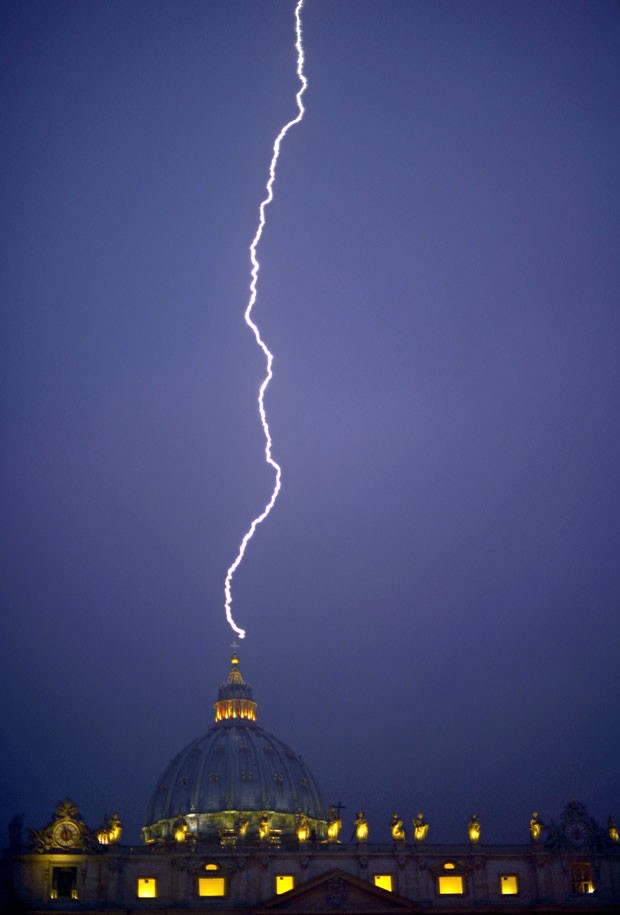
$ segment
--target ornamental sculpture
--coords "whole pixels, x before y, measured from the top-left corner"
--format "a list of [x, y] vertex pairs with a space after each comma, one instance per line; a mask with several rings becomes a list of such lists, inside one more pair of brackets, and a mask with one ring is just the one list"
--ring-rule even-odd
[[608, 822], [608, 826], [607, 830], [609, 839], [614, 843], [618, 843], [620, 839], [620, 834], [617, 826], [613, 817], [610, 815]]
[[414, 834], [414, 841], [420, 843], [426, 840], [429, 829], [429, 824], [425, 822], [423, 813], [420, 812], [413, 820]]
[[88, 828], [82, 819], [77, 807], [71, 799], [66, 799], [57, 805], [53, 820], [42, 830], [30, 830], [33, 850], [39, 853], [59, 849], [93, 849], [97, 844], [96, 837]]
[[173, 827], [173, 835], [176, 842], [180, 843], [185, 841], [189, 827], [187, 822], [183, 816], [178, 816], [174, 822]]
[[390, 822], [391, 835], [393, 840], [400, 842], [405, 841], [405, 833], [402, 820], [397, 813], [394, 813]]
[[297, 829], [296, 829], [298, 841], [303, 844], [308, 841], [310, 837], [310, 825], [307, 816], [303, 813], [297, 815]]
[[532, 842], [536, 843], [540, 842], [544, 825], [540, 819], [538, 813], [534, 810], [530, 822], [530, 834]]
[[113, 813], [112, 818], [106, 818], [104, 824], [97, 832], [97, 839], [100, 845], [116, 844], [119, 842], [122, 830], [122, 824], [118, 813]]
[[355, 830], [354, 833], [355, 837], [358, 842], [366, 842], [368, 838], [368, 824], [363, 811], [359, 811], [354, 821]]
[[481, 828], [479, 819], [477, 814], [473, 813], [470, 818], [468, 825], [468, 831], [469, 839], [472, 844], [476, 844], [480, 841]]
[[268, 815], [265, 812], [262, 816], [259, 822], [258, 829], [259, 839], [262, 841], [268, 839], [270, 834], [270, 824]]
[[329, 841], [337, 842], [339, 834], [341, 829], [342, 823], [335, 806], [330, 806], [327, 816], [327, 835]]

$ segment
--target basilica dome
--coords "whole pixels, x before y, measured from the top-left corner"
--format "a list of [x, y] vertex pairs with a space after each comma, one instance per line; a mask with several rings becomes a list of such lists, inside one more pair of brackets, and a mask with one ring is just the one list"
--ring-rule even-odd
[[150, 801], [142, 837], [147, 843], [187, 839], [224, 841], [230, 843], [266, 839], [272, 842], [298, 837], [300, 828], [306, 830], [307, 837], [323, 839], [326, 834], [325, 808], [317, 783], [303, 760], [279, 739], [263, 730], [256, 722], [256, 704], [253, 700], [251, 686], [242, 678], [237, 655], [233, 654], [229, 676], [221, 686], [215, 706], [215, 722], [203, 736], [197, 738], [171, 760], [159, 780]]

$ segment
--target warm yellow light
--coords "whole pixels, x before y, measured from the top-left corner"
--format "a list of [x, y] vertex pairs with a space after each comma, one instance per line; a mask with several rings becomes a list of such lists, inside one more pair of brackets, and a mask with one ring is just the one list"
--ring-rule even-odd
[[502, 875], [500, 884], [501, 894], [504, 895], [518, 895], [518, 877], [515, 875]]
[[595, 888], [592, 880], [591, 871], [591, 865], [587, 862], [578, 862], [570, 865], [570, 872], [572, 887], [572, 892], [578, 894], [590, 894], [594, 892]]
[[440, 875], [438, 879], [439, 885], [439, 895], [463, 895], [463, 878], [459, 875]]
[[256, 720], [256, 705], [252, 700], [238, 699], [227, 699], [223, 700], [218, 700], [215, 704], [215, 718], [216, 722], [238, 718], [247, 719], [252, 721]]
[[468, 826], [468, 833], [471, 844], [476, 844], [480, 841], [481, 829], [480, 822], [476, 814], [472, 814]]
[[338, 837], [341, 827], [341, 821], [338, 817], [328, 822], [327, 829], [327, 833], [329, 841], [337, 841]]
[[157, 894], [157, 880], [154, 878], [138, 878], [137, 885], [137, 896], [140, 898], [156, 898]]
[[365, 842], [368, 838], [368, 823], [362, 810], [360, 811], [354, 821], [356, 840], [359, 842]]
[[392, 892], [393, 888], [392, 875], [383, 875], [375, 874], [374, 877], [374, 885], [384, 890]]
[[173, 825], [173, 835], [176, 842], [181, 843], [185, 841], [189, 827], [187, 822], [183, 816], [178, 816]]
[[307, 818], [304, 814], [298, 816], [297, 830], [297, 835], [299, 843], [303, 843], [309, 840], [311, 831], [309, 822]]
[[279, 895], [288, 892], [294, 888], [295, 883], [293, 875], [276, 875], [276, 894]]
[[119, 843], [122, 832], [122, 824], [118, 815], [115, 813], [109, 823], [108, 834], [109, 832], [109, 841], [114, 844]]
[[456, 865], [452, 862], [445, 862], [443, 866], [445, 871], [446, 870], [454, 870]]
[[221, 897], [225, 896], [225, 878], [221, 877], [201, 877], [198, 879], [199, 887], [199, 896], [204, 897]]
[[209, 863], [205, 865], [205, 870], [210, 871], [217, 871], [218, 869], [218, 865], [213, 863]]

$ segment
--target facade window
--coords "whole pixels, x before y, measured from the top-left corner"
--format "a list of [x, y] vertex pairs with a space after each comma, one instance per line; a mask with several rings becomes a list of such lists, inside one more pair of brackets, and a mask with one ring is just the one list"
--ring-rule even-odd
[[374, 885], [384, 890], [393, 891], [393, 880], [392, 875], [386, 874], [375, 874], [374, 877]]
[[226, 893], [226, 882], [224, 877], [211, 876], [209, 877], [200, 877], [198, 880], [198, 895], [201, 897], [224, 897]]
[[501, 895], [517, 895], [519, 891], [518, 880], [517, 875], [500, 875], [500, 891]]
[[52, 878], [51, 899], [78, 899], [77, 886], [77, 867], [52, 867]]
[[275, 890], [277, 895], [279, 895], [288, 892], [294, 888], [295, 884], [294, 876], [290, 875], [277, 875], [275, 881]]
[[463, 884], [463, 878], [461, 875], [453, 874], [444, 874], [438, 876], [438, 890], [440, 895], [462, 895], [464, 891]]
[[573, 894], [589, 894], [594, 892], [594, 886], [592, 880], [591, 865], [587, 862], [578, 862], [570, 865], [570, 870], [571, 888]]
[[150, 877], [140, 877], [137, 881], [137, 894], [138, 898], [157, 898], [157, 882], [156, 878]]

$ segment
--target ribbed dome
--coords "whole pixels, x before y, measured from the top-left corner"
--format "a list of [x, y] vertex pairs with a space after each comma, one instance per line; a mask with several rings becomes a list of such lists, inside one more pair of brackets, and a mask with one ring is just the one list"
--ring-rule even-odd
[[300, 813], [305, 815], [317, 838], [323, 838], [325, 830], [325, 807], [316, 781], [301, 758], [277, 738], [263, 730], [254, 720], [256, 707], [249, 684], [245, 683], [238, 668], [238, 657], [233, 655], [232, 668], [227, 681], [220, 686], [218, 700], [215, 704], [216, 722], [205, 735], [194, 740], [169, 763], [152, 796], [143, 833], [145, 841], [172, 840], [178, 822], [183, 822], [188, 837], [205, 838], [251, 839], [257, 837], [261, 821], [268, 818], [271, 838], [295, 835]]

